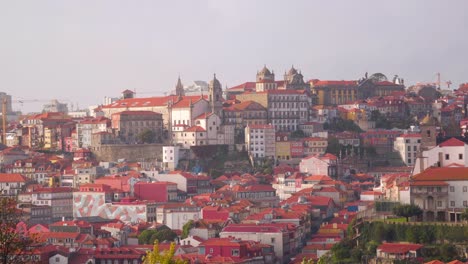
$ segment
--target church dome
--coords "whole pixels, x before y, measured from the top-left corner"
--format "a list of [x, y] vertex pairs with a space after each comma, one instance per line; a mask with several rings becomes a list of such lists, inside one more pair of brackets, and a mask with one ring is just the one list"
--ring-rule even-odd
[[294, 67], [293, 65], [289, 71], [288, 70], [288, 75], [291, 75], [289, 76], [293, 75], [298, 74], [298, 72]]
[[216, 75], [215, 73], [213, 78], [209, 83], [209, 87], [214, 87], [219, 88], [217, 87], [221, 88], [221, 84], [217, 78], [216, 79]]
[[265, 64], [264, 66], [260, 72], [258, 73], [261, 75], [265, 75], [263, 76], [270, 75], [271, 75], [271, 72], [270, 71], [266, 66]]

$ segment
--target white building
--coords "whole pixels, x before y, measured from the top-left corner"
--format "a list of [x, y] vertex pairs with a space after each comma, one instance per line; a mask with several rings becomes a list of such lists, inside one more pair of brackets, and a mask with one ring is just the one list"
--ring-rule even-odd
[[421, 134], [403, 134], [396, 138], [394, 142], [394, 149], [399, 153], [401, 158], [407, 166], [412, 166], [415, 164], [420, 149], [421, 141]]
[[419, 206], [424, 211], [423, 218], [426, 221], [461, 221], [461, 214], [468, 206], [468, 168], [464, 167], [431, 167], [420, 173], [413, 176], [410, 182], [410, 188], [411, 202]]
[[418, 157], [415, 164], [413, 174], [417, 174], [432, 166], [437, 167], [468, 167], [468, 161], [467, 157], [468, 153], [468, 145], [461, 141], [455, 138], [452, 138], [428, 150], [422, 152], [422, 157]]
[[276, 153], [275, 134], [275, 127], [272, 125], [250, 125], [245, 128], [245, 142], [249, 155], [251, 159], [271, 157], [274, 158]]
[[213, 145], [234, 145], [234, 125], [222, 125], [221, 119], [216, 113], [206, 112], [194, 118], [192, 127], [186, 124], [178, 124], [173, 127], [172, 135], [174, 144], [181, 146], [181, 148], [187, 149], [192, 146]]
[[193, 126], [195, 118], [210, 110], [209, 102], [200, 95], [200, 98], [193, 100], [193, 97], [186, 97], [181, 99], [171, 106], [171, 121], [173, 126], [182, 125]]
[[310, 156], [302, 159], [299, 165], [299, 169], [301, 173], [304, 173], [310, 175], [324, 175], [332, 177], [336, 177], [338, 173], [338, 166], [337, 162], [338, 158], [334, 155], [329, 153], [325, 153], [327, 154], [319, 155], [320, 154]]
[[21, 192], [25, 185], [27, 181], [27, 178], [26, 178], [20, 174], [6, 173], [0, 173], [0, 186], [1, 194], [4, 196], [10, 196], [15, 197]]
[[200, 213], [201, 209], [199, 207], [191, 205], [177, 203], [175, 204], [166, 204], [159, 206], [156, 210], [156, 220], [157, 222], [165, 225], [170, 228], [174, 230], [175, 229], [182, 230], [184, 224], [191, 220], [195, 221], [199, 220], [201, 215]]
[[178, 165], [179, 159], [179, 151], [180, 147], [178, 146], [163, 146], [163, 159], [164, 167], [170, 170], [174, 170]]
[[76, 124], [76, 130], [78, 142], [78, 147], [83, 148], [87, 148], [91, 146], [92, 134], [100, 132], [110, 132], [111, 120], [107, 118], [103, 117], [98, 117], [100, 118], [86, 119], [81, 121]]

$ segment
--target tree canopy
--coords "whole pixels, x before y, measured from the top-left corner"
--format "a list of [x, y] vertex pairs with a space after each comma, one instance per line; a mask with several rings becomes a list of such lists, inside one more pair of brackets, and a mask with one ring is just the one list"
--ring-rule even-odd
[[156, 133], [150, 129], [145, 129], [137, 135], [137, 140], [142, 143], [152, 143], [156, 142]]
[[403, 204], [405, 205], [400, 205], [393, 208], [393, 213], [398, 216], [406, 217], [406, 219], [408, 222], [410, 217], [422, 215], [423, 212], [419, 206], [412, 204]]
[[154, 243], [154, 245], [153, 250], [147, 252], [146, 256], [143, 257], [143, 263], [146, 264], [185, 264], [188, 262], [178, 259], [174, 259], [175, 249], [175, 243], [171, 243], [169, 250], [160, 252], [159, 245], [157, 239]]
[[139, 244], [154, 244], [155, 241], [174, 241], [174, 240], [177, 236], [177, 234], [170, 229], [166, 227], [163, 227], [159, 229], [152, 229], [144, 230], [138, 237]]
[[13, 198], [1, 197], [0, 200], [0, 263], [6, 264], [15, 263], [24, 263], [28, 262], [24, 258], [24, 254], [29, 246], [31, 246], [36, 240], [32, 235], [28, 234], [26, 225], [22, 229], [19, 224], [21, 222], [22, 212], [16, 207], [17, 203]]

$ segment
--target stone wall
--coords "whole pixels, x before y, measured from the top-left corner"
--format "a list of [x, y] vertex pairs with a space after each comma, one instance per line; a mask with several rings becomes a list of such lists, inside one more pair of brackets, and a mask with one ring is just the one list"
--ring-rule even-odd
[[102, 145], [93, 149], [93, 153], [98, 161], [116, 161], [120, 159], [124, 159], [130, 162], [144, 161], [149, 162], [153, 162], [157, 160], [162, 160], [162, 150], [163, 144], [117, 144], [113, 145]]

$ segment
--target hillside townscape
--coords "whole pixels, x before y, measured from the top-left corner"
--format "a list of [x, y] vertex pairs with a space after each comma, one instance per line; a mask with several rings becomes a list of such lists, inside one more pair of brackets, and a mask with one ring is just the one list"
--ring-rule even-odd
[[23, 113], [13, 107], [29, 102], [16, 99], [14, 94], [0, 93], [2, 108], [2, 143], [0, 147], [0, 181], [1, 197], [0, 220], [0, 262], [5, 263], [65, 263], [88, 264], [189, 263], [467, 263], [468, 250], [468, 84], [453, 87], [439, 79], [432, 83], [407, 84], [399, 75], [389, 77], [381, 73], [365, 73], [351, 80], [305, 79], [301, 69], [291, 66], [280, 77], [265, 64], [241, 83], [231, 87], [223, 86], [221, 75], [214, 74], [208, 82], [199, 81], [184, 86], [182, 74], [164, 96], [143, 96], [130, 89], [107, 96], [102, 104], [76, 110], [56, 99], [46, 103], [41, 112]]

